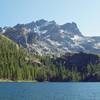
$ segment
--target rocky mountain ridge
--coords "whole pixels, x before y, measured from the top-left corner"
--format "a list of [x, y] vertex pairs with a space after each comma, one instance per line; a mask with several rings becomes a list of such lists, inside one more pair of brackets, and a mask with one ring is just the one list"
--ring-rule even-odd
[[95, 53], [99, 53], [100, 55], [100, 37], [89, 37], [83, 36], [78, 27], [76, 23], [74, 22], [70, 23], [66, 23], [62, 25], [58, 25], [55, 21], [49, 21], [42, 19], [35, 22], [34, 21], [30, 23], [24, 24], [18, 24], [12, 27], [10, 27], [0, 28], [0, 32], [11, 39], [16, 42], [21, 46], [25, 48], [30, 52], [34, 54], [44, 55], [45, 54], [51, 54], [59, 56], [61, 54], [63, 54], [67, 52], [80, 52]]

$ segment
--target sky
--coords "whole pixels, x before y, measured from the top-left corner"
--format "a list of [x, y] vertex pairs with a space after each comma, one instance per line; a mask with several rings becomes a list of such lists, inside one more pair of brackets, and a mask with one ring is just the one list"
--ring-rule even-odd
[[100, 36], [100, 0], [0, 0], [0, 25], [1, 27], [8, 26], [13, 26], [19, 23], [27, 23], [41, 19], [45, 19], [49, 21], [54, 20], [59, 24], [63, 24], [69, 22], [73, 22], [77, 23], [78, 26], [80, 30], [83, 34], [83, 35], [90, 36]]

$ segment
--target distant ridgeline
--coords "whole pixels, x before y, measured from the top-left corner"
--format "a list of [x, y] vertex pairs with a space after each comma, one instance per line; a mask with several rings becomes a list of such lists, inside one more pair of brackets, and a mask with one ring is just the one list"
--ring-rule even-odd
[[57, 24], [55, 21], [49, 21], [42, 19], [41, 20], [33, 21], [29, 23], [23, 24], [18, 24], [12, 27], [8, 27], [0, 28], [0, 32], [2, 32], [2, 34], [6, 36], [12, 40], [20, 45], [20, 46], [25, 48], [30, 52], [37, 55], [37, 54], [42, 55], [52, 54], [58, 56], [66, 53], [67, 52], [82, 52], [91, 53], [100, 54], [100, 36], [91, 37], [85, 36], [82, 34], [77, 25], [75, 22], [70, 23], [66, 23], [62, 25]]
[[60, 82], [66, 81], [70, 82], [71, 81], [100, 81], [100, 55], [91, 54], [83, 53], [67, 53], [64, 55], [60, 57], [56, 57], [51, 55], [44, 56], [43, 54], [42, 56], [36, 55], [32, 55], [28, 53], [25, 49], [21, 48], [14, 42], [3, 35], [0, 35], [0, 79], [5, 80], [11, 80], [15, 81], [22, 80], [30, 80], [45, 81], [49, 81], [53, 82], [58, 81], [62, 81]]

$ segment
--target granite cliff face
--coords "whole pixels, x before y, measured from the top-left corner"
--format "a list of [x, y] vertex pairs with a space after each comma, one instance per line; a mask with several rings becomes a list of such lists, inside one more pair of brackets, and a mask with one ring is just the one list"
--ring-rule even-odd
[[34, 54], [44, 55], [45, 54], [51, 54], [58, 55], [63, 54], [67, 52], [83, 52], [96, 53], [100, 53], [100, 37], [89, 37], [83, 36], [79, 29], [78, 28], [76, 23], [75, 22], [69, 23], [67, 23], [63, 25], [59, 25], [54, 21], [49, 21], [42, 19], [35, 22], [34, 21], [30, 23], [24, 24], [18, 24], [13, 27], [10, 27], [0, 28], [0, 32], [4, 33], [3, 34], [19, 44], [21, 46], [27, 49], [28, 51], [33, 53]]

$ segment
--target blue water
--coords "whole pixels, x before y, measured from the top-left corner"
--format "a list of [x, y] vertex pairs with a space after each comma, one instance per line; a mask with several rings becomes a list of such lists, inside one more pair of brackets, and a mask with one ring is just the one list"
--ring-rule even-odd
[[0, 83], [0, 100], [100, 100], [100, 83]]

